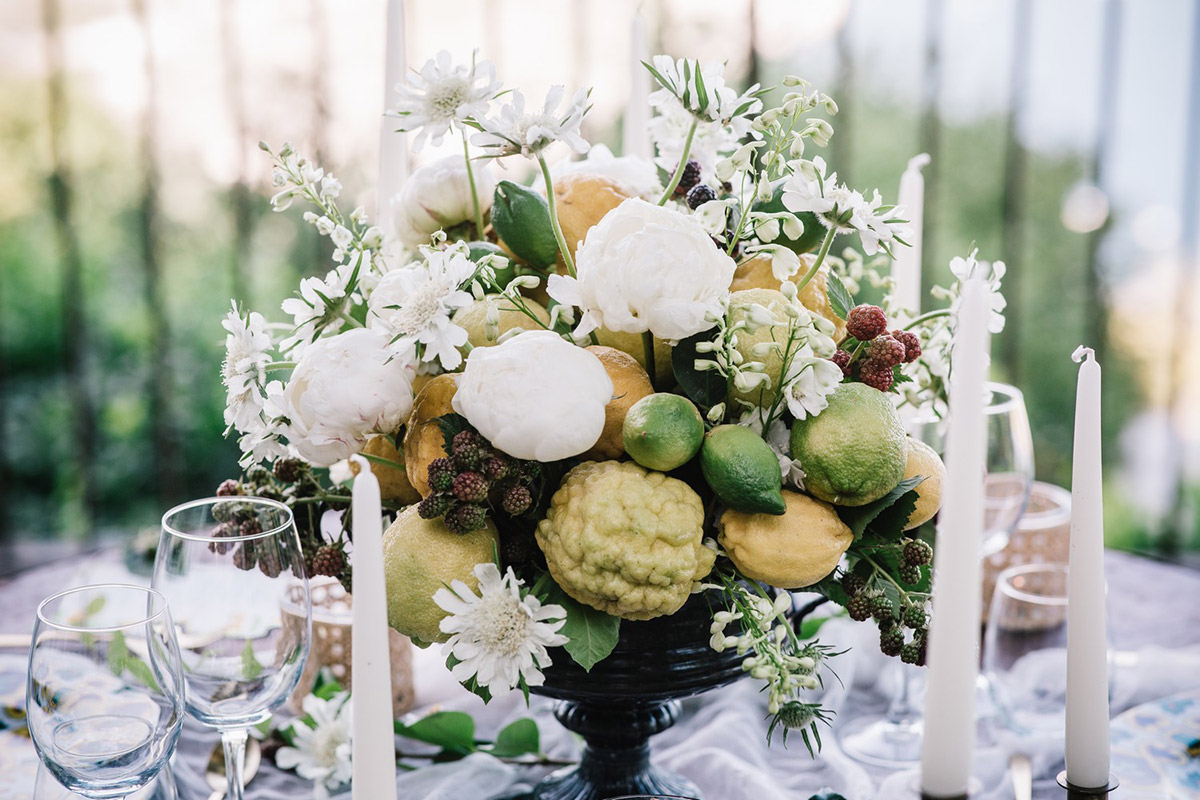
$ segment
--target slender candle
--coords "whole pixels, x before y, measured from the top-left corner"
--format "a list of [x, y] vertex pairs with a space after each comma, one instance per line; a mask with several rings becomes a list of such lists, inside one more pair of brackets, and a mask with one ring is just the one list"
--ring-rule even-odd
[[379, 176], [377, 186], [377, 221], [386, 236], [394, 233], [390, 203], [406, 179], [409, 167], [406, 134], [396, 131], [396, 120], [385, 115], [395, 101], [394, 88], [405, 80], [406, 62], [405, 0], [388, 0], [386, 23], [385, 69], [383, 103], [383, 113], [380, 122]]
[[930, 163], [930, 155], [922, 153], [910, 159], [900, 181], [898, 204], [904, 208], [911, 232], [907, 239], [912, 247], [898, 246], [893, 267], [893, 274], [896, 280], [894, 295], [898, 305], [915, 317], [920, 313], [921, 295], [924, 195], [924, 180], [921, 169]]
[[1073, 361], [1080, 362], [1075, 413], [1072, 473], [1072, 513], [1070, 539], [1067, 633], [1068, 649], [1065, 752], [1068, 783], [1083, 788], [1099, 788], [1108, 784], [1110, 760], [1104, 563], [1101, 446], [1101, 370], [1091, 349], [1080, 347], [1072, 355]]
[[352, 700], [353, 705], [352, 786], [354, 800], [396, 800], [397, 793], [388, 624], [382, 541], [381, 498], [379, 485], [365, 458], [354, 455], [353, 462], [358, 469], [352, 492], [353, 540]]
[[922, 795], [941, 799], [967, 795], [975, 737], [975, 702], [981, 605], [980, 545], [982, 540], [985, 460], [984, 383], [988, 360], [988, 312], [984, 285], [979, 277], [970, 277], [964, 284], [954, 339], [949, 407], [950, 416], [945, 456], [947, 473], [938, 520], [935, 552], [933, 610], [927, 649], [928, 668], [921, 764]]
[[630, 89], [623, 124], [622, 155], [631, 155], [649, 159], [652, 155], [652, 148], [648, 132], [649, 114], [648, 98], [650, 86], [649, 81], [650, 77], [642, 62], [649, 63], [650, 57], [647, 42], [645, 25], [640, 13], [635, 12], [631, 25], [631, 62]]

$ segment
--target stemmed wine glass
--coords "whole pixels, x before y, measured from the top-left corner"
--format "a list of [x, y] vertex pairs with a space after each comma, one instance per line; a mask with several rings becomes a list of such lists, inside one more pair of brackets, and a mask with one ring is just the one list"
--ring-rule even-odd
[[99, 800], [127, 797], [151, 782], [165, 766], [178, 741], [183, 717], [183, 684], [180, 654], [167, 601], [161, 593], [145, 587], [109, 584], [74, 588], [49, 597], [38, 606], [29, 661], [26, 703], [30, 736], [43, 763], [52, 776], [72, 793]]
[[[193, 718], [219, 731], [225, 748], [229, 800], [242, 800], [244, 790], [243, 761], [248, 729], [264, 720], [287, 699], [299, 682], [311, 640], [311, 599], [300, 542], [290, 510], [283, 504], [265, 498], [234, 496], [197, 500], [178, 506], [164, 514], [152, 585], [168, 598], [179, 630], [178, 636], [185, 670], [185, 709]], [[303, 624], [282, 625], [281, 604], [285, 601], [302, 614]]]
[[[980, 553], [981, 560], [1002, 550], [1026, 508], [1034, 477], [1033, 444], [1022, 391], [1008, 384], [990, 382], [985, 384], [986, 470], [984, 476], [984, 522]], [[912, 701], [912, 683], [921, 668], [900, 664], [896, 691], [884, 715], [859, 717], [841, 730], [841, 745], [848, 755], [862, 761], [880, 766], [901, 767], [919, 762], [922, 730], [921, 712]], [[944, 450], [945, 420], [928, 418], [912, 423], [909, 433], [940, 452]]]

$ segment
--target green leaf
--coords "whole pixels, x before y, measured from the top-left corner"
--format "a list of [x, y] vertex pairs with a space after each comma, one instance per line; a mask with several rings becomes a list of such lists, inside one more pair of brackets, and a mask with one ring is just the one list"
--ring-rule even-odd
[[311, 693], [321, 699], [327, 701], [340, 692], [344, 691], [344, 687], [335, 679], [330, 671], [325, 668], [319, 671]]
[[245, 680], [254, 680], [263, 672], [263, 666], [256, 658], [253, 648], [253, 640], [247, 639], [241, 654], [243, 676]]
[[[492, 696], [490, 690], [485, 686], [480, 685], [474, 675], [461, 683], [464, 688], [481, 698], [485, 704], [490, 703]], [[452, 654], [447, 656], [446, 664], [447, 669], [451, 670], [461, 661]]]
[[549, 214], [547, 202], [541, 195], [529, 188], [509, 181], [500, 181], [494, 192], [491, 220], [495, 232], [513, 254], [523, 261], [539, 269], [545, 269], [555, 264], [558, 256], [558, 246]]
[[465, 430], [472, 430], [472, 428], [465, 418], [455, 413], [450, 413], [436, 418], [436, 422], [444, 438], [444, 445], [447, 452], [449, 452], [452, 440], [456, 434]]
[[477, 750], [475, 739], [475, 723], [471, 716], [463, 712], [451, 711], [431, 713], [409, 726], [397, 721], [395, 725], [395, 733], [400, 736], [440, 747], [448, 751], [462, 755], [469, 754]]
[[570, 639], [563, 647], [577, 664], [587, 671], [610, 654], [618, 642], [620, 619], [579, 603], [569, 596], [556, 584], [550, 582], [546, 591], [548, 603], [561, 605], [567, 612], [566, 620], [559, 632]]
[[847, 800], [844, 796], [831, 790], [822, 790], [822, 791], [811, 796], [808, 800]]
[[831, 617], [808, 617], [802, 622], [798, 635], [803, 640], [811, 639], [815, 637], [823, 625], [831, 619]]
[[540, 750], [540, 735], [536, 722], [530, 718], [521, 718], [511, 723], [500, 730], [491, 749], [492, 755], [502, 758], [509, 758], [529, 754], [537, 754]]
[[[924, 476], [916, 476], [901, 481], [888, 494], [872, 503], [858, 507], [836, 507], [842, 520], [853, 532], [856, 539], [862, 536], [869, 525], [887, 509], [894, 504], [923, 481]], [[909, 508], [904, 514], [904, 521], [906, 521], [913, 508]], [[913, 502], [915, 508], [915, 492]]]
[[831, 270], [828, 274], [827, 281], [827, 292], [832, 310], [842, 321], [847, 319], [849, 310], [853, 307], [853, 300], [837, 273]]
[[642, 65], [649, 71], [659, 85], [672, 92], [675, 92], [675, 87], [667, 81], [659, 71], [648, 62], [642, 61]]
[[[898, 540], [902, 535], [910, 517], [915, 509], [918, 496], [916, 491], [911, 489], [898, 497], [895, 502], [881, 511], [868, 527], [868, 531], [873, 537], [877, 537], [890, 541]], [[924, 481], [924, 476], [914, 476], [914, 479], [919, 478]]]
[[725, 400], [727, 386], [726, 379], [715, 370], [698, 371], [694, 366], [697, 358], [696, 345], [703, 341], [714, 341], [716, 328], [682, 339], [672, 350], [672, 367], [675, 378], [688, 397], [700, 406], [708, 408]]
[[698, 63], [695, 72], [695, 81], [698, 98], [700, 112], [702, 113], [706, 111], [709, 104], [709, 99], [703, 79], [702, 71]]

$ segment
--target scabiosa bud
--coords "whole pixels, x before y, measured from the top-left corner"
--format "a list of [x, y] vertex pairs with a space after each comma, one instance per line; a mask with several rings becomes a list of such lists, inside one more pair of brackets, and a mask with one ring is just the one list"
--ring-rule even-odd
[[510, 468], [507, 460], [499, 456], [492, 456], [484, 461], [481, 468], [484, 476], [490, 481], [498, 481], [503, 479], [509, 474]]
[[488, 489], [486, 480], [479, 472], [467, 471], [459, 474], [453, 481], [451, 489], [452, 494], [459, 500], [465, 503], [481, 502], [487, 498]]
[[334, 577], [340, 575], [345, 565], [345, 558], [342, 550], [329, 544], [319, 547], [313, 557], [312, 566], [315, 575]]
[[847, 333], [859, 341], [868, 341], [883, 333], [887, 328], [887, 319], [883, 310], [878, 306], [862, 304], [850, 309], [847, 320]]
[[706, 203], [715, 200], [717, 196], [715, 191], [706, 184], [699, 184], [687, 191], [686, 198], [686, 202], [689, 207], [694, 210]]
[[215, 494], [220, 497], [229, 496], [237, 496], [241, 494], [240, 485], [236, 480], [231, 479], [227, 479], [218, 486]]
[[451, 501], [450, 495], [443, 493], [433, 493], [418, 503], [418, 515], [424, 519], [432, 519], [443, 516], [449, 509]]
[[838, 349], [831, 359], [841, 370], [844, 377], [849, 377], [851, 372], [850, 363], [853, 354], [845, 350]]
[[444, 520], [447, 529], [454, 533], [465, 534], [484, 527], [486, 520], [486, 512], [482, 506], [472, 503], [461, 503], [446, 513]]
[[865, 384], [882, 392], [887, 392], [892, 386], [894, 379], [894, 375], [891, 367], [881, 365], [873, 361], [866, 361], [859, 371], [859, 379]]
[[428, 467], [428, 482], [432, 490], [436, 492], [449, 492], [458, 471], [451, 459], [443, 457], [432, 460]]
[[914, 332], [897, 329], [892, 331], [892, 337], [904, 345], [905, 349], [904, 363], [912, 363], [921, 355], [922, 351], [919, 338]]
[[684, 168], [679, 182], [674, 191], [674, 195], [681, 196], [686, 195], [689, 191], [699, 183], [701, 175], [701, 167], [698, 161], [693, 159], [689, 159]]
[[306, 466], [305, 462], [300, 459], [292, 457], [285, 457], [277, 459], [273, 466], [273, 473], [275, 478], [284, 483], [293, 483], [299, 479], [303, 473]]
[[504, 511], [514, 516], [522, 514], [528, 511], [532, 503], [532, 497], [529, 489], [522, 485], [516, 485], [505, 491], [502, 500], [502, 506]]
[[906, 349], [904, 345], [891, 335], [885, 333], [872, 340], [867, 348], [868, 359], [881, 367], [893, 367], [905, 362], [906, 354]]

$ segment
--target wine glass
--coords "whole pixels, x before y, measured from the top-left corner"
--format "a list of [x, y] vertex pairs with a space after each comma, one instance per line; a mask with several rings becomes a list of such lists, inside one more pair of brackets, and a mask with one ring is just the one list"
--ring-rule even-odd
[[[1034, 477], [1033, 445], [1022, 392], [1009, 384], [989, 382], [985, 384], [986, 465], [984, 476], [984, 523], [979, 555], [983, 559], [1003, 549], [1027, 504]], [[920, 667], [898, 664], [897, 687], [883, 716], [867, 715], [851, 721], [840, 733], [842, 748], [853, 758], [871, 764], [890, 767], [902, 767], [919, 762], [923, 729], [920, 709], [913, 703], [913, 682], [920, 674]], [[946, 420], [930, 416], [916, 419], [909, 424], [909, 433], [940, 452], [944, 450]], [[980, 675], [981, 689], [986, 688], [985, 678]]]
[[[220, 731], [224, 747], [230, 800], [242, 800], [244, 791], [243, 762], [248, 729], [264, 721], [285, 701], [298, 684], [309, 649], [311, 636], [311, 599], [300, 542], [290, 509], [281, 503], [263, 498], [234, 496], [197, 500], [178, 506], [164, 514], [152, 584], [167, 597], [173, 610], [185, 671], [185, 710], [195, 719]], [[285, 601], [300, 615], [301, 624], [282, 624], [281, 604]]]
[[180, 654], [167, 601], [162, 594], [150, 588], [116, 584], [105, 584], [70, 589], [47, 598], [38, 606], [29, 661], [26, 704], [30, 736], [45, 767], [62, 786], [79, 795], [99, 800], [128, 797], [157, 777], [176, 747], [183, 718], [183, 680]]

